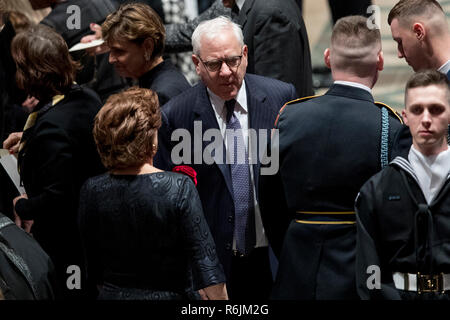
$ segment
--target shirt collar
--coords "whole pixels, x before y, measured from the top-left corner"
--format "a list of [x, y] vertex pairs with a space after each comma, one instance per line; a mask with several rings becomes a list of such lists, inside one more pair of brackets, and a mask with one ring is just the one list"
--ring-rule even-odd
[[441, 66], [437, 71], [438, 71], [446, 75], [450, 70], [450, 60], [449, 60]]
[[360, 83], [348, 81], [335, 81], [334, 84], [337, 84], [350, 86], [362, 89], [367, 91], [372, 94], [372, 92], [370, 88]]
[[[216, 113], [222, 117], [226, 117], [226, 112], [225, 107], [224, 105], [225, 101], [214, 93], [208, 88], [207, 87], [207, 91], [209, 95], [212, 106], [215, 110]], [[247, 98], [245, 80], [243, 80], [241, 86], [235, 99], [238, 103], [237, 105], [245, 112], [243, 113], [248, 113]]]
[[245, 2], [245, 0], [236, 0], [235, 3], [239, 9], [240, 10], [241, 10]]

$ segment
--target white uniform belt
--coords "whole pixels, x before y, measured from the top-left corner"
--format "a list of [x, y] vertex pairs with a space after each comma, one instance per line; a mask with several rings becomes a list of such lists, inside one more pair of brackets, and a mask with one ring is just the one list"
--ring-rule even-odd
[[427, 292], [442, 292], [450, 290], [450, 274], [444, 274], [442, 273], [434, 275], [415, 274], [407, 273], [396, 272], [392, 274], [395, 287], [400, 290], [411, 291], [420, 292], [418, 293]]

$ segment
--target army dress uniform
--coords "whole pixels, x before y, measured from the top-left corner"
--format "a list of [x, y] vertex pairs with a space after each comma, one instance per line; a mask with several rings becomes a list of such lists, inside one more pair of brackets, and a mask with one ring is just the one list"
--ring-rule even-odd
[[388, 106], [375, 103], [369, 88], [358, 85], [341, 84], [336, 82], [325, 95], [291, 102], [283, 107], [275, 124], [279, 134], [279, 172], [275, 175], [260, 176], [260, 204], [263, 222], [270, 243], [279, 260], [279, 265], [272, 298], [277, 299], [357, 299], [355, 279], [355, 261], [356, 235], [354, 202], [360, 188], [367, 180], [389, 162], [393, 143], [402, 126], [400, 116]]

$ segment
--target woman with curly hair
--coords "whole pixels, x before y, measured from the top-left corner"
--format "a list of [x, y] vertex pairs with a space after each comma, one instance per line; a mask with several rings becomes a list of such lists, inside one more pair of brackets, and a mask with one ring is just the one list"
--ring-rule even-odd
[[80, 200], [79, 220], [87, 263], [88, 279], [99, 287], [99, 299], [117, 300], [201, 299], [227, 299], [224, 273], [215, 250], [215, 245], [204, 217], [200, 200], [194, 184], [188, 176], [177, 173], [161, 171], [153, 166], [153, 158], [157, 149], [157, 132], [161, 124], [161, 116], [156, 93], [148, 89], [133, 87], [121, 93], [110, 96], [105, 105], [97, 115], [93, 133], [101, 159], [109, 173], [89, 179], [82, 188]]

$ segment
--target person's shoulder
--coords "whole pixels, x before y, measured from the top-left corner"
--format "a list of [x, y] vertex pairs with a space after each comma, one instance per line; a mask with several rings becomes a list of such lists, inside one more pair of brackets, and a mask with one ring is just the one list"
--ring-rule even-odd
[[280, 110], [275, 122], [275, 126], [278, 124], [281, 119], [279, 118], [284, 118], [289, 114], [304, 111], [307, 106], [309, 106], [312, 101], [320, 97], [322, 97], [322, 95], [312, 95], [314, 96], [309, 96], [295, 99], [287, 102], [284, 104]]
[[260, 87], [262, 89], [269, 95], [276, 92], [284, 92], [288, 94], [295, 92], [295, 88], [293, 84], [289, 83], [276, 79], [260, 75], [247, 73], [244, 78], [246, 83], [251, 87], [252, 86]]
[[399, 112], [398, 113], [395, 109], [388, 105], [382, 102], [376, 101], [375, 100], [374, 104], [383, 111], [384, 109], [389, 118], [390, 118], [397, 121], [399, 125], [402, 124], [403, 124], [403, 120]]
[[190, 87], [183, 91], [175, 97], [171, 98], [168, 102], [161, 106], [161, 110], [168, 115], [173, 113], [177, 114], [180, 112], [186, 112], [186, 111], [190, 112], [194, 106], [194, 102], [200, 95], [202, 90], [206, 90], [203, 84], [198, 83], [192, 87]]

